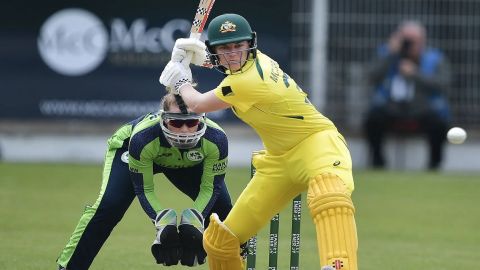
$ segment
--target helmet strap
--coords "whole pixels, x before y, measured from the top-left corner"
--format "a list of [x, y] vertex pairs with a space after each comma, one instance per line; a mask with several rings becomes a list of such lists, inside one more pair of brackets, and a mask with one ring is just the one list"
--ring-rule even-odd
[[254, 60], [255, 59], [257, 58], [257, 37], [256, 32], [252, 32], [252, 38], [249, 43], [250, 43], [250, 47], [254, 49], [250, 50], [252, 54]]

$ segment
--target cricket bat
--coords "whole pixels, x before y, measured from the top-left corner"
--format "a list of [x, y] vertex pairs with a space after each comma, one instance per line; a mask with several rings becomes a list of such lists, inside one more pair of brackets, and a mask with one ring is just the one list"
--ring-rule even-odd
[[[190, 38], [200, 39], [202, 33], [211, 10], [215, 1], [216, 0], [200, 0], [199, 4], [197, 8], [195, 16], [193, 20], [192, 25], [190, 32]], [[202, 67], [212, 68], [213, 66], [207, 58]], [[188, 63], [191, 61], [192, 53], [187, 54], [187, 59]]]
[[216, 0], [200, 0], [192, 25], [190, 33], [190, 37], [200, 39], [202, 33], [210, 12], [212, 8], [215, 1]]

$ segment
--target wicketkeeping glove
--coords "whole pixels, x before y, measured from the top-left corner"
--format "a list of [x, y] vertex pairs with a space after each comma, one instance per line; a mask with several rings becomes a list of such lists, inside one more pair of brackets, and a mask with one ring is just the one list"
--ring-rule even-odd
[[202, 244], [204, 228], [203, 226], [204, 220], [201, 214], [197, 210], [193, 209], [185, 209], [182, 213], [180, 224], [178, 227], [180, 239], [183, 251], [181, 257], [181, 265], [193, 266], [205, 263], [205, 259], [207, 255], [204, 249]]
[[177, 265], [181, 254], [181, 246], [176, 224], [177, 224], [177, 216], [176, 212], [172, 209], [166, 209], [158, 212], [155, 222], [155, 226], [157, 231], [155, 239], [151, 247], [151, 251], [156, 260], [157, 264], [162, 264], [166, 266]]
[[[206, 46], [203, 42], [195, 38], [181, 38], [176, 40], [174, 47], [172, 51], [172, 56], [171, 60], [176, 61], [188, 66], [191, 63], [198, 66], [205, 66], [209, 63], [207, 55]], [[188, 60], [187, 53], [191, 53], [191, 59]], [[190, 62], [187, 61], [190, 60]]]
[[181, 87], [186, 84], [191, 84], [192, 80], [192, 74], [190, 69], [188, 65], [186, 66], [179, 62], [173, 61], [169, 61], [162, 72], [158, 82], [167, 87], [167, 90], [172, 92], [175, 94], [179, 94]]

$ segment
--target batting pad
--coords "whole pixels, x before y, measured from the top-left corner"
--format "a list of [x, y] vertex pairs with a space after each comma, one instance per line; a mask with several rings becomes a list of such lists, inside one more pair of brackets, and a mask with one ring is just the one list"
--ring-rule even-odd
[[336, 175], [330, 173], [326, 173], [315, 177], [314, 179], [310, 180], [307, 196], [307, 203], [316, 226], [317, 238], [321, 266], [330, 266], [337, 270], [357, 270], [357, 254], [358, 244], [354, 214], [355, 210], [353, 204], [346, 187], [342, 180]]
[[217, 214], [213, 213], [210, 218], [210, 223], [207, 229], [205, 230], [203, 238], [203, 245], [206, 252], [210, 270], [243, 270], [244, 268], [243, 261], [240, 256], [240, 243], [238, 239], [220, 220]]

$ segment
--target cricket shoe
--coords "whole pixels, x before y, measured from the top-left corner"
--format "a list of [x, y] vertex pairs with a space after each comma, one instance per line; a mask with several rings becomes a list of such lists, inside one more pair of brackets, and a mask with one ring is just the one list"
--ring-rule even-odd
[[320, 269], [323, 270], [335, 270], [335, 268], [329, 265], [328, 266], [324, 266]]

